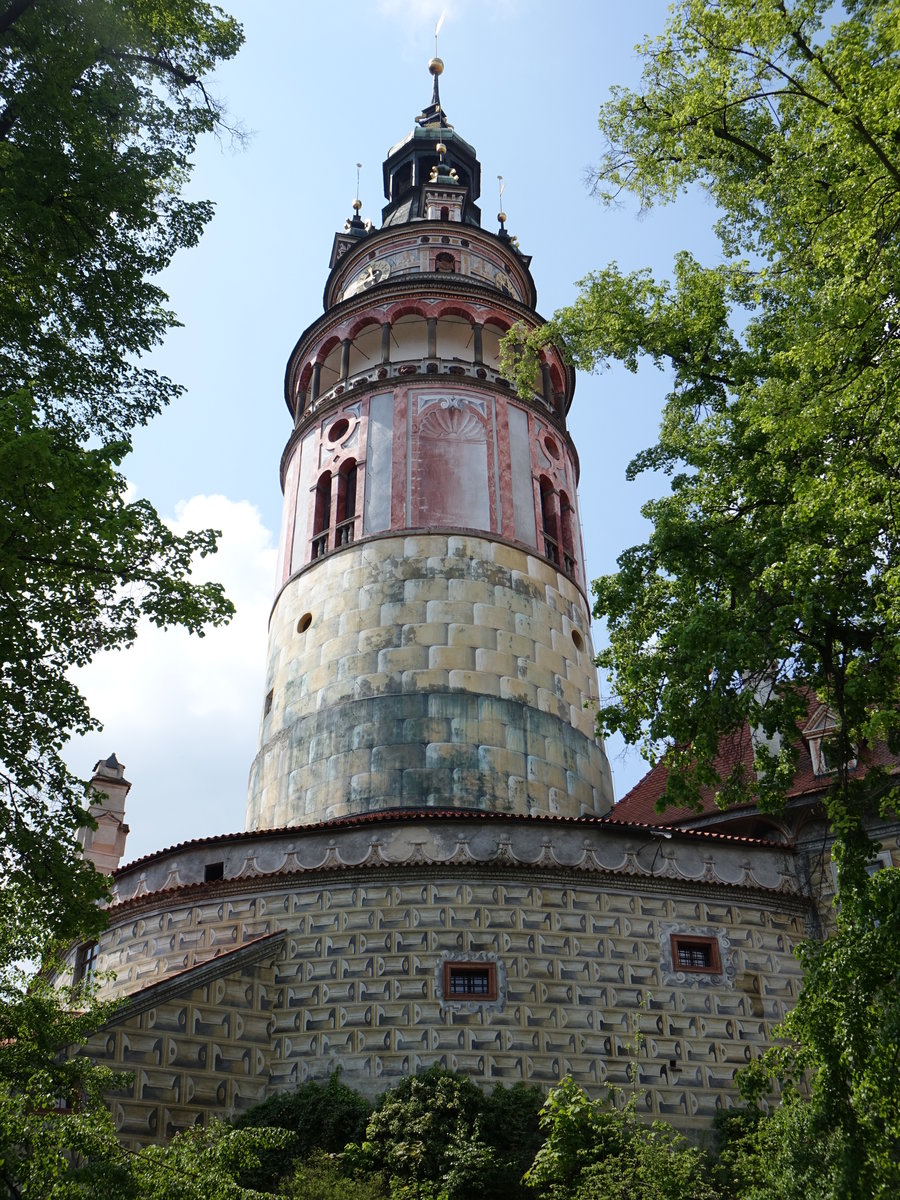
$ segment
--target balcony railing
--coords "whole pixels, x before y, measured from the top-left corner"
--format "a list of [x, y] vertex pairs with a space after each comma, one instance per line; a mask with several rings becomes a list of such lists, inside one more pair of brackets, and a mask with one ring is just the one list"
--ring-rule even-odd
[[355, 519], [351, 518], [336, 525], [335, 534], [335, 546], [338, 548], [349, 544], [354, 541], [355, 527]]
[[[397, 377], [444, 375], [484, 380], [512, 390], [512, 385], [497, 369], [485, 364], [476, 364], [456, 359], [446, 359], [437, 357], [393, 361], [379, 366], [370, 363], [363, 369], [321, 391], [314, 405], [309, 408], [311, 412], [340, 395], [351, 392], [355, 388]], [[553, 411], [540, 392], [534, 391], [531, 398], [535, 404], [548, 411]]]

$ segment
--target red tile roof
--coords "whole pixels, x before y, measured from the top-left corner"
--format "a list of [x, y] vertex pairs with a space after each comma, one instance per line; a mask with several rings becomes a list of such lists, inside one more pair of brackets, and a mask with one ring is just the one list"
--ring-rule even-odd
[[[667, 807], [662, 813], [655, 807], [665, 793], [669, 772], [663, 762], [653, 768], [616, 804], [608, 817], [608, 821], [629, 823], [646, 821], [669, 825], [682, 825], [719, 811], [713, 790], [705, 787], [701, 792], [699, 810], [680, 807]], [[722, 738], [714, 766], [723, 780], [736, 766], [744, 766], [749, 780], [754, 778], [752, 737], [749, 724]], [[822, 794], [830, 785], [831, 777], [815, 774], [807, 744], [798, 735], [797, 744], [797, 770], [792, 784], [785, 795], [788, 800]], [[883, 744], [879, 743], [860, 754], [860, 766], [891, 765], [900, 768], [900, 760]], [[737, 812], [755, 807], [755, 797], [743, 805], [732, 806], [728, 811]], [[817, 701], [811, 701], [809, 711], [811, 717], [820, 706]]]

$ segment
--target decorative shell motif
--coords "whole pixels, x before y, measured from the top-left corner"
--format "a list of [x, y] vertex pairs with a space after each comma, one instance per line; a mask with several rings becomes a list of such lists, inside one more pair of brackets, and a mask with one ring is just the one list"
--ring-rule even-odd
[[439, 406], [435, 405], [427, 410], [421, 420], [420, 427], [420, 436], [425, 438], [444, 439], [449, 438], [453, 440], [467, 442], [484, 442], [486, 437], [483, 421], [469, 408], [443, 402]]

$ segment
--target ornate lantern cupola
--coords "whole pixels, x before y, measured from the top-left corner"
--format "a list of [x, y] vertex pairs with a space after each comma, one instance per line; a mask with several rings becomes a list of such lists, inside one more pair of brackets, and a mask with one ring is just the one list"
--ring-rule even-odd
[[388, 204], [381, 210], [384, 227], [421, 219], [439, 219], [481, 226], [481, 213], [475, 202], [480, 195], [481, 170], [474, 148], [458, 135], [447, 119], [440, 101], [439, 80], [444, 63], [435, 56], [428, 65], [434, 80], [432, 101], [417, 118], [414, 130], [390, 150], [384, 164], [384, 191]]

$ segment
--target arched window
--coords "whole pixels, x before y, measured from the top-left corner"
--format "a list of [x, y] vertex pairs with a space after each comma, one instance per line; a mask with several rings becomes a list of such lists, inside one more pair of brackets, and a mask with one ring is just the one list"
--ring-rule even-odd
[[349, 544], [354, 540], [357, 492], [357, 464], [355, 460], [348, 460], [339, 468], [337, 508], [335, 532], [335, 547]]
[[329, 532], [331, 520], [331, 472], [325, 472], [320, 477], [316, 487], [312, 550], [312, 559], [316, 558], [327, 552]]
[[542, 475], [539, 480], [540, 492], [542, 526], [545, 556], [557, 565], [559, 564], [559, 541], [556, 514], [556, 497], [551, 480], [546, 476]]
[[448, 206], [442, 206], [440, 213], [440, 219], [445, 222], [450, 220], [450, 211]]
[[391, 200], [395, 200], [412, 186], [412, 165], [408, 164], [398, 169], [391, 178]]
[[442, 251], [436, 255], [435, 264], [435, 271], [445, 273], [455, 273], [455, 259], [451, 252]]
[[559, 498], [560, 518], [563, 567], [566, 574], [573, 578], [575, 574], [574, 527], [574, 509], [565, 492], [559, 492]]

